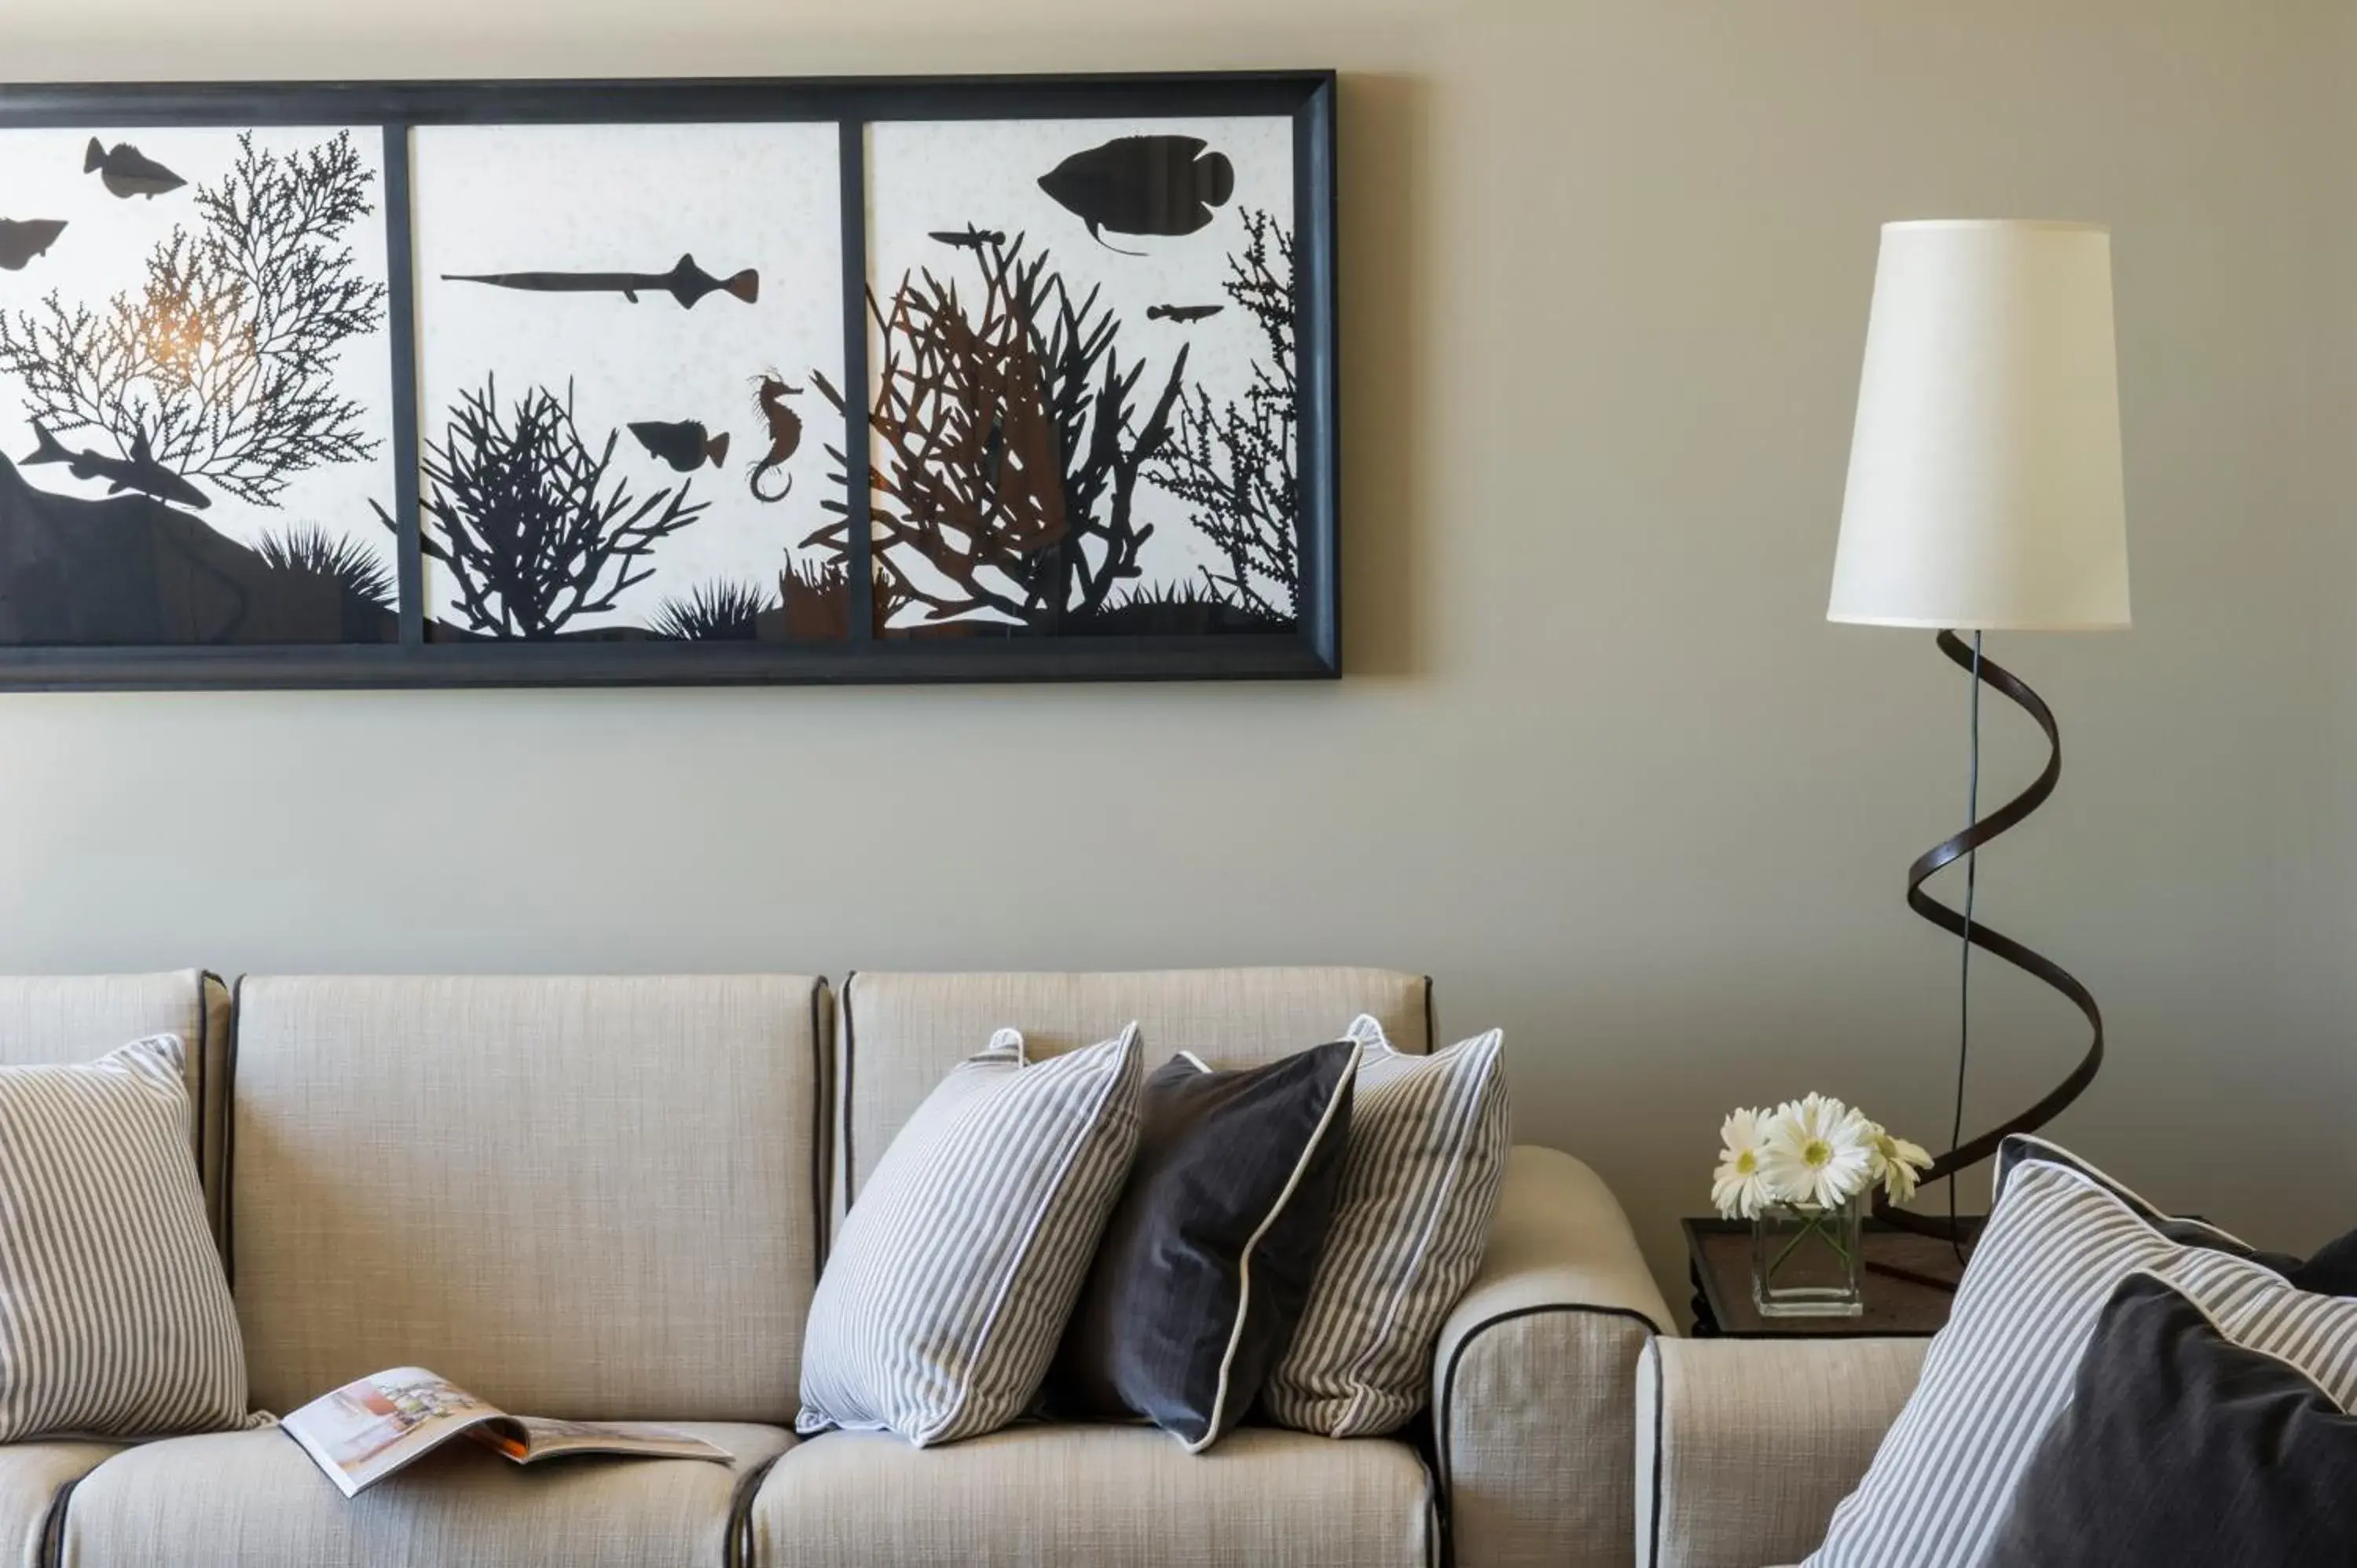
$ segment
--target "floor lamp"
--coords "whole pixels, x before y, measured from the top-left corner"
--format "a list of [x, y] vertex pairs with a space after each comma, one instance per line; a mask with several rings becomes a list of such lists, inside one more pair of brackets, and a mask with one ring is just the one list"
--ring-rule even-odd
[[[1951, 1177], [1994, 1154], [2005, 1136], [2042, 1127], [2087, 1089], [2104, 1058], [2103, 1016], [2088, 988], [2047, 958], [1976, 920], [1976, 853], [2027, 817], [2052, 793], [2061, 771], [2059, 731], [2051, 710], [2024, 682], [1984, 656], [1986, 631], [2124, 629], [2129, 623], [2128, 581], [2108, 231], [2089, 224], [1940, 220], [1883, 227], [1828, 616], [1835, 622], [1936, 630], [1938, 650], [1971, 676], [1971, 761], [1966, 828], [1917, 857], [1908, 872], [1907, 905], [1961, 940], [1956, 1116], [1949, 1146], [1923, 1179]], [[1970, 1045], [1970, 964], [1975, 947], [2037, 977], [2078, 1006], [2093, 1033], [2083, 1060], [2050, 1093], [1985, 1133], [1963, 1137], [1963, 1102]], [[2018, 704], [2043, 731], [2051, 751], [2044, 769], [2021, 795], [1985, 816], [1979, 811], [1980, 702], [1984, 685]], [[1878, 1199], [1877, 1213], [1909, 1229], [1958, 1240], [1952, 1180], [1948, 1221], [1891, 1210]], [[1922, 889], [1929, 877], [1961, 859], [1966, 867], [1962, 908], [1943, 904]]]

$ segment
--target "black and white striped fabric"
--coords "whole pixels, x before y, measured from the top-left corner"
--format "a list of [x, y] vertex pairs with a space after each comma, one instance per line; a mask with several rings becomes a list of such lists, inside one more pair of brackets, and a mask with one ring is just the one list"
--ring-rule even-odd
[[2175, 1240], [2156, 1223], [2157, 1213], [2092, 1168], [2031, 1140], [2009, 1140], [1993, 1214], [1960, 1288], [1947, 1326], [1930, 1347], [1918, 1387], [1883, 1442], [1859, 1487], [1835, 1510], [1826, 1541], [1803, 1568], [1976, 1568], [1985, 1563], [2025, 1467], [2070, 1400], [2075, 1371], [2105, 1304], [2131, 1273], [2149, 1273], [2201, 1307], [2225, 1337], [2305, 1367], [2342, 1358], [2338, 1369], [2311, 1374], [2344, 1397], [2357, 1391], [2357, 1365], [2348, 1364], [2357, 1316], [2348, 1302], [2300, 1293], [2275, 1272], [2233, 1251]]
[[987, 1049], [953, 1069], [898, 1133], [846, 1216], [812, 1304], [802, 1359], [800, 1431], [890, 1430], [920, 1447], [990, 1433], [1033, 1405], [1136, 1145], [1142, 1079], [1141, 1050], [1135, 1024], [1114, 1040], [1028, 1064], [1019, 1032], [999, 1030]]
[[86, 1065], [0, 1068], [0, 1444], [64, 1434], [128, 1439], [245, 1425], [248, 1382], [240, 1331], [192, 1157], [182, 1042], [168, 1035], [134, 1043]]
[[1292, 1344], [1263, 1388], [1261, 1412], [1276, 1424], [1334, 1437], [1381, 1435], [1400, 1429], [1422, 1409], [1428, 1396], [1431, 1351], [1442, 1324], [1480, 1266], [1506, 1166], [1510, 1133], [1501, 1031], [1493, 1030], [1426, 1057], [1398, 1052], [1372, 1017], [1361, 1015], [1346, 1031], [1361, 1050], [1345, 1164], [1325, 1251]]

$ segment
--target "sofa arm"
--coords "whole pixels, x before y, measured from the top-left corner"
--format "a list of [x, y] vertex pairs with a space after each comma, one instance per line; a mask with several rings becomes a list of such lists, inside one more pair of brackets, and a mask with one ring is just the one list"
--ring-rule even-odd
[[1512, 1151], [1483, 1267], [1442, 1328], [1435, 1358], [1433, 1403], [1439, 1477], [1457, 1568], [1629, 1568], [1634, 1542], [1634, 1499], [1629, 1484], [1639, 1359], [1642, 1348], [1672, 1321], [1618, 1202], [1589, 1167], [1555, 1150], [1520, 1145]]
[[1833, 1509], [1860, 1481], [1881, 1439], [1914, 1389], [1929, 1338], [1658, 1340], [1646, 1353], [1639, 1382], [1637, 1497], [1643, 1527], [1639, 1568], [1760, 1568], [1763, 1564], [1797, 1563], [1823, 1541]]

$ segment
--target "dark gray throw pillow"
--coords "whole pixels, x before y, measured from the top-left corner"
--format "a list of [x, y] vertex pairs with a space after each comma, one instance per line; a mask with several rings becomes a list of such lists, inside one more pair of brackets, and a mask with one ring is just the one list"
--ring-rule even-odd
[[2357, 1422], [2289, 1356], [2348, 1362], [2352, 1336], [2345, 1312], [2337, 1326], [2325, 1315], [2292, 1345], [2251, 1348], [2222, 1333], [2196, 1304], [2164, 1281], [2141, 1273], [2125, 1279], [2109, 1300], [2076, 1371], [2071, 1404], [2047, 1433], [2018, 1486], [1984, 1568], [2150, 1568], [2162, 1564], [2236, 1564], [2238, 1568], [2302, 1568], [2357, 1560]]
[[1249, 1071], [1214, 1071], [1192, 1056], [1175, 1058], [1146, 1080], [1138, 1150], [1049, 1376], [1047, 1404], [1058, 1416], [1083, 1420], [1149, 1419], [1197, 1453], [1211, 1445], [1252, 1407], [1268, 1373], [1292, 1340], [1322, 1254], [1341, 1175], [1359, 1047], [1343, 1039]]

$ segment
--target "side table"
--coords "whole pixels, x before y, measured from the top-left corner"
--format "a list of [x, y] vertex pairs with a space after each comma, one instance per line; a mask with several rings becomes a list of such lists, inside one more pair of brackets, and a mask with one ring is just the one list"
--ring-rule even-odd
[[1757, 1311], [1751, 1296], [1751, 1225], [1747, 1221], [1711, 1218], [1683, 1220], [1693, 1286], [1695, 1337], [1844, 1337], [1932, 1335], [1944, 1326], [1962, 1268], [1948, 1240], [1920, 1235], [1869, 1218], [1863, 1225], [1863, 1313], [1856, 1316], [1765, 1317]]

